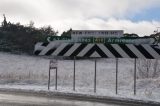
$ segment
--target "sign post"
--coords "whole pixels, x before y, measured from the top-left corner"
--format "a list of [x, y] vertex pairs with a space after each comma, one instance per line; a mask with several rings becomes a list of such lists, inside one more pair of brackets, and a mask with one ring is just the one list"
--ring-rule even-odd
[[48, 84], [48, 90], [50, 90], [50, 66], [49, 68], [49, 73]]
[[75, 60], [76, 58], [74, 56], [74, 65], [73, 78], [73, 91], [75, 91]]
[[94, 80], [94, 93], [96, 93], [96, 86], [97, 74], [97, 62], [95, 58], [95, 67]]
[[116, 58], [116, 94], [118, 94], [118, 58]]
[[135, 57], [134, 66], [134, 95], [136, 95], [136, 75], [137, 77], [136, 72], [136, 59]]
[[50, 60], [49, 69], [49, 73], [48, 82], [48, 91], [50, 88], [50, 78], [51, 70], [50, 72], [51, 69], [55, 69], [56, 70], [55, 73], [55, 90], [57, 90], [57, 60]]

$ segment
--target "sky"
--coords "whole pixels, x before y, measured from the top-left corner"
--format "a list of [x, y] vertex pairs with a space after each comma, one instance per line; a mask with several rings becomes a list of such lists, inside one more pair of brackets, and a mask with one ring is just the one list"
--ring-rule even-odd
[[59, 31], [59, 34], [71, 28], [77, 30], [124, 30], [125, 33], [136, 33], [142, 36], [152, 34], [156, 29], [157, 31], [157, 27], [160, 27], [160, 0], [0, 0], [0, 21], [3, 21], [3, 14], [5, 14], [7, 18], [7, 20], [13, 22], [11, 23], [15, 23], [19, 22], [22, 24], [27, 25], [32, 21], [33, 21], [36, 27], [41, 27], [45, 26], [50, 25], [54, 28], [54, 30]]

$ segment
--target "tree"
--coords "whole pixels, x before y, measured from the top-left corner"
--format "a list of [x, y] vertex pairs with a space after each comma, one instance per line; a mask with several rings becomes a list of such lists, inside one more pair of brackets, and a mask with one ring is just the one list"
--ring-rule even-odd
[[48, 26], [40, 28], [41, 33], [45, 36], [57, 36], [58, 32], [59, 31], [54, 31], [52, 27], [51, 26]]
[[72, 29], [69, 29], [66, 33], [65, 31], [60, 35], [62, 36], [66, 37], [64, 36], [68, 37], [71, 37]]
[[[14, 24], [16, 23], [7, 22], [5, 15], [4, 14], [4, 19], [1, 26], [0, 27], [0, 40], [4, 40], [1, 42], [5, 45], [7, 45], [6, 48], [10, 48], [7, 50], [12, 51], [20, 51], [31, 54], [33, 53], [35, 43], [37, 42], [41, 42], [45, 41], [46, 36], [53, 36], [57, 35], [58, 32], [55, 32], [53, 28], [50, 26], [40, 28], [36, 28], [34, 27], [34, 23], [32, 20], [29, 25], [30, 26], [25, 26], [18, 23]], [[1, 51], [2, 49], [0, 47], [0, 49]]]
[[160, 43], [160, 32], [159, 32], [155, 34], [151, 34], [150, 37], [155, 37], [157, 41], [157, 43]]
[[143, 78], [141, 79], [146, 78], [155, 78], [159, 77], [160, 73], [159, 64], [158, 60], [154, 60], [144, 59], [139, 59], [139, 61], [137, 61], [138, 76], [138, 78]]
[[30, 21], [29, 26], [30, 28], [34, 28], [34, 22], [32, 21]]
[[2, 27], [5, 27], [3, 28], [7, 27], [7, 21], [4, 13], [3, 15], [4, 19], [2, 23]]
[[125, 32], [124, 37], [140, 37], [136, 34], [134, 33], [130, 34], [126, 33]]

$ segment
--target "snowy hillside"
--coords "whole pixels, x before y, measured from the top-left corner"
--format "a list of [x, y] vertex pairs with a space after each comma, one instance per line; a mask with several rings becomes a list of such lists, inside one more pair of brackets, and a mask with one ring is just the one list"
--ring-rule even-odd
[[[11, 89], [14, 85], [17, 87], [22, 88], [26, 86], [38, 86], [47, 89], [49, 64], [49, 59], [40, 57], [29, 56], [23, 55], [17, 55], [5, 53], [0, 53], [0, 87], [11, 87]], [[146, 78], [142, 78], [142, 69], [144, 68], [145, 64], [142, 64], [142, 60], [138, 60], [137, 65], [137, 71], [138, 75], [137, 84], [137, 94], [139, 98], [144, 98], [153, 100], [160, 101], [160, 79], [158, 74], [159, 72], [159, 68], [158, 64], [157, 66], [151, 63], [155, 63], [155, 60], [151, 61], [150, 67], [148, 67], [149, 71]], [[100, 59], [102, 60], [97, 60], [97, 94], [102, 95], [115, 95], [115, 76], [116, 68], [115, 59]], [[94, 60], [76, 60], [76, 92], [91, 93], [93, 92], [94, 76]], [[118, 94], [124, 96], [133, 96], [133, 86], [134, 60], [132, 59], [119, 59], [119, 63], [118, 84]], [[73, 81], [73, 61], [71, 60], [58, 60], [58, 90], [62, 90], [72, 91]], [[51, 82], [52, 90], [54, 89], [55, 75], [54, 70], [52, 70], [51, 73]], [[154, 73], [155, 66], [156, 67], [158, 71], [156, 73], [156, 77]], [[144, 77], [146, 73], [144, 73], [143, 75]]]

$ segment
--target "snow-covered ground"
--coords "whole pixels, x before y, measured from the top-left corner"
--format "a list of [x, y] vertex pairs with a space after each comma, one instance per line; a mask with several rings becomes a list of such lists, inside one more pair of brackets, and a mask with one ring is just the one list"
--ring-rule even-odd
[[[110, 96], [117, 96], [149, 100], [160, 101], [160, 77], [148, 78], [138, 78], [137, 81], [137, 94], [135, 97], [133, 94], [133, 87], [134, 81], [133, 83], [134, 69], [134, 60], [132, 59], [119, 59], [118, 84], [118, 95], [115, 95], [115, 76], [116, 68], [115, 59], [99, 59], [101, 60], [97, 60], [97, 91], [95, 95]], [[41, 57], [28, 56], [24, 55], [17, 55], [5, 53], [0, 52], [0, 88], [13, 88], [20, 89], [43, 90], [47, 90], [48, 77], [49, 63], [49, 59]], [[94, 94], [93, 92], [94, 82], [94, 60], [76, 60], [76, 89], [75, 93], [92, 94]], [[73, 61], [71, 60], [58, 60], [58, 91], [65, 92], [73, 92]], [[51, 70], [51, 91], [54, 91], [55, 79], [55, 70]], [[137, 65], [141, 62], [137, 62], [138, 64]]]

